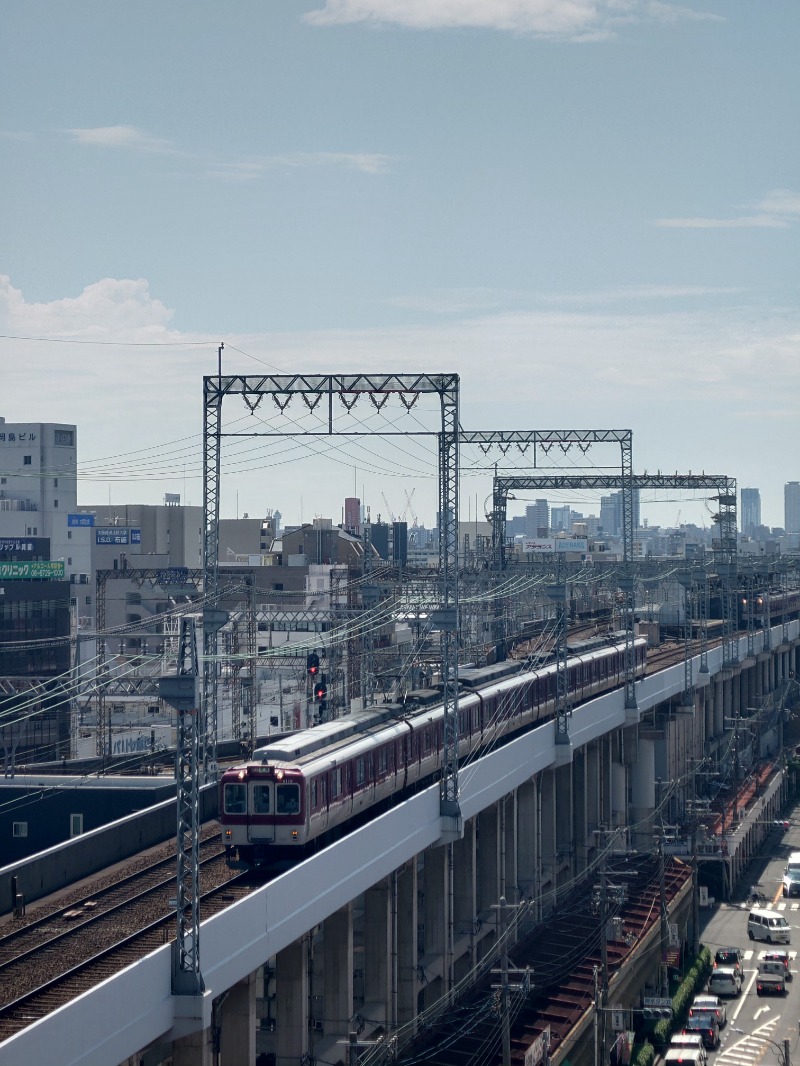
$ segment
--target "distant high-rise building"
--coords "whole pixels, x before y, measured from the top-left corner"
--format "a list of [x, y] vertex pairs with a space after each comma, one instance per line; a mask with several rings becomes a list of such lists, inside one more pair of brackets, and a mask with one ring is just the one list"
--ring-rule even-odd
[[755, 528], [761, 525], [761, 511], [760, 490], [756, 488], [741, 488], [741, 517], [740, 528], [743, 533], [752, 536]]
[[525, 531], [528, 536], [547, 536], [550, 528], [550, 511], [547, 499], [537, 499], [534, 504], [526, 507], [526, 512]]
[[784, 491], [785, 513], [785, 532], [788, 534], [800, 533], [800, 482], [794, 481], [785, 484]]
[[552, 507], [550, 517], [551, 527], [554, 533], [563, 531], [570, 532], [571, 528], [572, 514], [572, 506], [568, 504], [561, 507]]
[[617, 494], [610, 495], [601, 497], [600, 504], [600, 524], [605, 533], [610, 536], [616, 536], [620, 534], [619, 523], [619, 509], [617, 505]]
[[345, 498], [344, 505], [344, 526], [345, 530], [355, 535], [360, 535], [361, 529], [361, 502], [359, 498]]

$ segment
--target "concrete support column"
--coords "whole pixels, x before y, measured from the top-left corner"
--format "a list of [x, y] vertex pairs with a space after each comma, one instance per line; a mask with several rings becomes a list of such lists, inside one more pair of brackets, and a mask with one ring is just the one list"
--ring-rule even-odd
[[555, 782], [552, 769], [545, 769], [539, 777], [539, 822], [541, 862], [541, 872], [539, 892], [542, 912], [546, 914], [556, 906], [556, 878], [555, 859], [556, 851]]
[[350, 1030], [353, 1007], [353, 911], [351, 902], [323, 921], [323, 1020], [324, 1032], [327, 1039], [335, 1036], [346, 1040]]
[[517, 790], [500, 801], [505, 803], [505, 845], [504, 866], [505, 880], [504, 893], [506, 900], [510, 905], [519, 902], [517, 856], [517, 839], [518, 833], [517, 814]]
[[456, 984], [469, 970], [475, 957], [475, 942], [477, 909], [476, 858], [476, 818], [466, 820], [464, 827], [464, 836], [454, 843], [454, 876], [453, 909], [454, 951], [454, 980]]
[[213, 1030], [210, 1028], [190, 1034], [174, 1042], [172, 1057], [172, 1066], [213, 1066], [214, 1056]]
[[232, 987], [225, 999], [221, 1011], [220, 1053], [219, 1066], [237, 1066], [254, 1063], [256, 1055], [256, 975], [252, 974]]
[[305, 937], [292, 943], [276, 955], [276, 1066], [296, 1066], [309, 1050], [307, 944]]
[[398, 1024], [402, 1025], [411, 1021], [417, 1015], [417, 995], [419, 988], [418, 963], [418, 879], [416, 859], [412, 859], [398, 873]]
[[574, 818], [573, 841], [574, 858], [573, 869], [578, 875], [586, 868], [587, 860], [588, 810], [589, 803], [587, 789], [587, 767], [586, 748], [575, 753], [573, 760], [573, 800]]
[[424, 856], [424, 884], [425, 968], [429, 983], [425, 986], [425, 1005], [428, 1006], [448, 990], [448, 956], [449, 900], [448, 854], [446, 845], [428, 849]]
[[364, 972], [365, 1003], [363, 1012], [366, 1017], [379, 1020], [386, 1024], [390, 1017], [390, 997], [391, 975], [390, 971], [392, 930], [391, 925], [390, 888], [388, 879], [384, 879], [365, 893], [364, 942]]
[[521, 785], [517, 791], [517, 881], [524, 896], [529, 899], [533, 899], [537, 896], [538, 886], [537, 868], [540, 853], [537, 823], [537, 785], [535, 779], [530, 779]]
[[[573, 763], [556, 768], [554, 776], [555, 780], [556, 852], [559, 869], [559, 882], [571, 879], [574, 861], [573, 808]], [[568, 861], [570, 869], [566, 874], [563, 868]]]
[[478, 820], [477, 875], [478, 909], [484, 923], [496, 914], [491, 908], [497, 904], [500, 892], [499, 868], [500, 864], [500, 852], [498, 808], [496, 804], [480, 812]]
[[721, 736], [723, 729], [723, 702], [724, 684], [717, 674], [712, 682], [713, 688], [713, 715], [712, 734], [715, 738]]

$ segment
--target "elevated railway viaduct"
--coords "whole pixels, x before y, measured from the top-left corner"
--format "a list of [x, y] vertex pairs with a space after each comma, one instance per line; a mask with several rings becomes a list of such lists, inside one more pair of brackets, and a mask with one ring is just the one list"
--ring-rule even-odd
[[[500, 937], [499, 900], [535, 923], [564, 912], [597, 877], [604, 848], [652, 850], [654, 825], [695, 799], [697, 762], [715, 769], [729, 764], [734, 742], [741, 772], [751, 763], [764, 769], [747, 804], [724, 806], [697, 846], [702, 873], [729, 893], [786, 799], [786, 780], [780, 761], [786, 708], [800, 663], [800, 623], [796, 621], [737, 641], [733, 665], [718, 648], [708, 651], [708, 673], [699, 674], [699, 659], [692, 661], [694, 703], [686, 707], [684, 663], [652, 672], [638, 684], [635, 721], [619, 690], [575, 708], [569, 722], [570, 744], [556, 744], [555, 723], [547, 722], [464, 768], [459, 782], [463, 835], [453, 843], [442, 843], [438, 787], [423, 791], [303, 862], [258, 886], [201, 924], [199, 948], [204, 992], [195, 996], [174, 996], [171, 990], [171, 947], [167, 943], [31, 1024], [22, 1019], [0, 1044], [3, 1066], [24, 1066], [56, 1060], [63, 1066], [199, 1066], [274, 1062], [278, 1066], [348, 1061], [350, 1033], [357, 1028], [362, 1043], [381, 1038], [380, 1048], [361, 1048], [362, 1062], [398, 1055], [424, 1013], [452, 1000], [476, 964], [491, 965]], [[636, 974], [655, 988], [660, 961], [659, 938], [645, 927], [634, 947]], [[556, 1064], [569, 1054], [570, 1035], [586, 1024], [592, 1007], [578, 998], [575, 1018], [567, 1017], [551, 1057]], [[682, 944], [693, 936], [685, 889], [676, 889], [674, 915]]]

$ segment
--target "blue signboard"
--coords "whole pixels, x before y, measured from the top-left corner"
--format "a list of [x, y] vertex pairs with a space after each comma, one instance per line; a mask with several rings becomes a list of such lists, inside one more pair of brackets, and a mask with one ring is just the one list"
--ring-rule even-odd
[[33, 540], [17, 538], [10, 538], [0, 537], [0, 552], [34, 552], [37, 546]]
[[141, 544], [141, 530], [137, 528], [130, 528], [130, 544]]
[[125, 527], [97, 527], [95, 531], [95, 541], [96, 545], [127, 545], [129, 542], [129, 530]]
[[68, 514], [68, 527], [72, 528], [81, 527], [94, 527], [94, 515], [90, 514]]

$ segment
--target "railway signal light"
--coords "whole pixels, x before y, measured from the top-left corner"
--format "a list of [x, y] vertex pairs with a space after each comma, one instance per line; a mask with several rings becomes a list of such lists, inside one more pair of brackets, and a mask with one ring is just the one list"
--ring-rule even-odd
[[314, 684], [313, 692], [314, 700], [319, 703], [321, 703], [326, 699], [327, 693], [327, 680], [325, 674], [321, 674]]
[[315, 652], [310, 652], [307, 656], [307, 674], [314, 680], [319, 673], [320, 664], [319, 655]]

